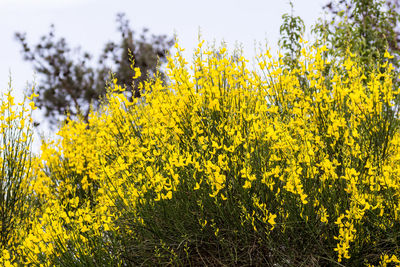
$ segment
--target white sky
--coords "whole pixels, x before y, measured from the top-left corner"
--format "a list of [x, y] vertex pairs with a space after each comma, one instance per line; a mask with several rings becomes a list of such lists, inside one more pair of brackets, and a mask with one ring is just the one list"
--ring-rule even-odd
[[[29, 62], [24, 62], [20, 52], [21, 48], [14, 38], [15, 32], [26, 32], [28, 43], [32, 45], [38, 43], [39, 37], [48, 33], [50, 24], [55, 24], [56, 37], [65, 37], [71, 47], [81, 46], [83, 51], [88, 51], [97, 58], [105, 43], [112, 40], [119, 41], [120, 37], [117, 31], [116, 14], [120, 12], [126, 13], [132, 28], [139, 33], [143, 27], [148, 27], [151, 33], [172, 36], [176, 32], [181, 46], [186, 49], [187, 60], [191, 60], [191, 53], [197, 44], [199, 28], [205, 41], [227, 42], [228, 47], [233, 48], [236, 42], [240, 42], [243, 46], [246, 55], [252, 56], [256, 42], [267, 42], [275, 50], [279, 35], [279, 28], [282, 21], [281, 16], [285, 13], [290, 13], [289, 0], [204, 0], [200, 1], [184, 0], [48, 0], [0, 0], [0, 92], [4, 92], [8, 87], [9, 76], [11, 72], [15, 93], [21, 95], [27, 83], [32, 81], [34, 77], [34, 72]], [[295, 15], [299, 15], [304, 20], [308, 32], [318, 17], [323, 16], [322, 7], [329, 0], [294, 0]]]
[[[15, 31], [26, 32], [29, 44], [36, 44], [41, 36], [48, 33], [50, 24], [55, 23], [57, 37], [66, 37], [67, 42], [73, 47], [80, 45], [86, 51], [98, 55], [106, 42], [110, 40], [120, 41], [115, 20], [117, 12], [125, 12], [130, 20], [132, 28], [139, 32], [144, 27], [150, 28], [150, 33], [172, 35], [176, 32], [182, 47], [186, 48], [188, 57], [197, 43], [197, 36], [200, 29], [204, 39], [211, 42], [214, 40], [218, 43], [223, 40], [227, 42], [229, 47], [233, 47], [236, 41], [242, 43], [248, 55], [252, 55], [255, 41], [263, 42], [267, 39], [270, 46], [274, 47], [279, 37], [279, 27], [282, 21], [281, 15], [291, 11], [287, 0], [204, 0], [200, 1], [180, 0], [112, 0], [0, 0], [0, 89], [7, 87], [10, 70], [14, 86], [19, 91], [24, 87], [27, 81], [33, 81], [33, 72], [29, 62], [23, 62], [20, 52], [21, 48], [14, 38]], [[301, 16], [309, 28], [322, 13], [322, 6], [328, 0], [294, 0], [295, 8], [295, 15]]]

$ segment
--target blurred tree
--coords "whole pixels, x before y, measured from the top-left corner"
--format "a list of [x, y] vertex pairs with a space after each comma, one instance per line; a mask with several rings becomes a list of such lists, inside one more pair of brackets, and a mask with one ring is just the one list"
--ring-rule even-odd
[[[91, 62], [93, 56], [86, 52], [81, 52], [79, 48], [72, 50], [64, 38], [56, 39], [53, 24], [48, 35], [42, 36], [39, 43], [32, 48], [27, 42], [25, 33], [16, 33], [15, 37], [22, 47], [22, 52], [24, 60], [31, 62], [35, 70], [41, 78], [35, 92], [40, 95], [36, 100], [36, 105], [43, 110], [51, 125], [55, 125], [59, 121], [65, 118], [67, 111], [72, 118], [81, 116], [87, 121], [91, 106], [95, 108], [99, 105], [101, 97], [106, 93], [106, 82], [113, 70], [120, 84], [124, 84], [132, 97], [140, 97], [141, 93], [136, 85], [147, 78], [155, 75], [159, 65], [166, 62], [167, 51], [172, 47], [174, 40], [164, 35], [154, 35], [148, 36], [148, 29], [144, 29], [137, 39], [135, 33], [130, 27], [129, 23], [124, 14], [117, 14], [118, 30], [121, 34], [122, 39], [120, 43], [110, 42], [106, 44], [103, 51], [98, 60], [98, 64], [94, 68]], [[132, 83], [132, 67], [139, 67], [142, 73], [135, 84]], [[165, 76], [160, 72], [161, 78]]]
[[344, 0], [334, 1], [332, 0], [324, 6], [328, 16], [326, 20], [321, 20], [313, 30], [320, 34], [321, 40], [331, 46], [334, 56], [341, 56], [349, 48], [351, 53], [355, 53], [361, 62], [368, 68], [374, 67], [378, 61], [382, 60], [386, 50], [395, 57], [391, 61], [397, 69], [399, 68], [400, 50], [399, 44], [400, 38], [399, 23], [400, 17], [398, 12], [399, 4], [399, 0]]

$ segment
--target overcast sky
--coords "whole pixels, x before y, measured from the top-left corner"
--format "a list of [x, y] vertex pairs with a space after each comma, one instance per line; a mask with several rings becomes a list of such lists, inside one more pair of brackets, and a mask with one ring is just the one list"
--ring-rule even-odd
[[[97, 56], [106, 42], [112, 40], [119, 41], [120, 37], [117, 32], [115, 19], [118, 12], [125, 12], [134, 30], [139, 31], [144, 27], [150, 28], [150, 33], [172, 35], [176, 33], [182, 47], [186, 48], [188, 56], [196, 45], [199, 28], [205, 41], [226, 41], [229, 47], [234, 47], [235, 41], [243, 44], [246, 54], [251, 56], [254, 49], [254, 41], [263, 42], [267, 39], [271, 47], [275, 47], [279, 36], [279, 27], [282, 21], [281, 15], [291, 11], [287, 0], [204, 0], [200, 1], [180, 0], [83, 0], [0, 0], [0, 87], [2, 91], [7, 87], [10, 72], [16, 92], [21, 91], [27, 83], [33, 80], [34, 74], [29, 62], [23, 62], [20, 52], [21, 48], [14, 38], [15, 31], [26, 32], [29, 44], [35, 44], [39, 41], [39, 37], [47, 33], [51, 24], [55, 24], [56, 36], [65, 38], [72, 47], [79, 46]], [[295, 8], [295, 15], [301, 16], [309, 28], [322, 13], [322, 6], [328, 0], [294, 0]]]

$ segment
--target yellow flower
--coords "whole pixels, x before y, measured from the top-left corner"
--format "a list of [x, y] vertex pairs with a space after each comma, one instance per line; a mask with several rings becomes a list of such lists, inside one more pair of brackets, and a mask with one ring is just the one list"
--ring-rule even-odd
[[394, 58], [394, 56], [390, 55], [390, 53], [386, 50], [384, 54], [384, 57], [390, 59]]
[[194, 188], [194, 190], [198, 190], [200, 187], [200, 185], [197, 181], [196, 184]]
[[244, 186], [243, 184], [243, 188], [247, 189], [251, 188], [251, 182], [250, 182], [247, 180], [246, 179]]
[[134, 68], [135, 76], [134, 74], [133, 79], [136, 79], [140, 77], [141, 75], [141, 73], [140, 68], [136, 67]]
[[2, 253], [3, 254], [2, 257], [4, 260], [10, 260], [10, 255], [8, 250], [4, 249]]
[[268, 223], [272, 226], [271, 230], [273, 230], [276, 224], [275, 219], [277, 216], [278, 215], [273, 214], [269, 214], [269, 216]]

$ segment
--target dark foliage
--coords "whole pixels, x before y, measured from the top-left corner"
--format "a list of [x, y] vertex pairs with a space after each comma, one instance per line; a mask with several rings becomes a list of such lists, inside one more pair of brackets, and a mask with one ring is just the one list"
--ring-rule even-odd
[[[101, 98], [106, 92], [106, 82], [113, 71], [120, 84], [126, 85], [127, 92], [130, 92], [132, 97], [140, 97], [141, 93], [137, 85], [148, 77], [154, 76], [157, 72], [159, 64], [165, 63], [167, 52], [175, 41], [165, 35], [149, 35], [148, 29], [144, 29], [137, 38], [135, 32], [130, 27], [129, 23], [124, 14], [117, 14], [118, 31], [122, 34], [120, 43], [108, 42], [105, 46], [103, 52], [97, 60], [97, 64], [93, 64], [93, 56], [87, 52], [83, 52], [79, 49], [71, 49], [64, 37], [56, 39], [54, 26], [52, 25], [48, 34], [41, 37], [40, 42], [33, 46], [28, 44], [25, 33], [16, 33], [15, 37], [22, 47], [23, 59], [31, 63], [41, 79], [35, 91], [39, 96], [36, 100], [36, 105], [45, 112], [46, 117], [52, 126], [64, 119], [67, 113], [73, 118], [81, 115], [87, 121], [91, 107], [96, 108], [100, 103]], [[132, 68], [139, 67], [142, 74], [134, 85], [132, 79], [133, 74]], [[164, 77], [161, 71], [159, 76]]]

